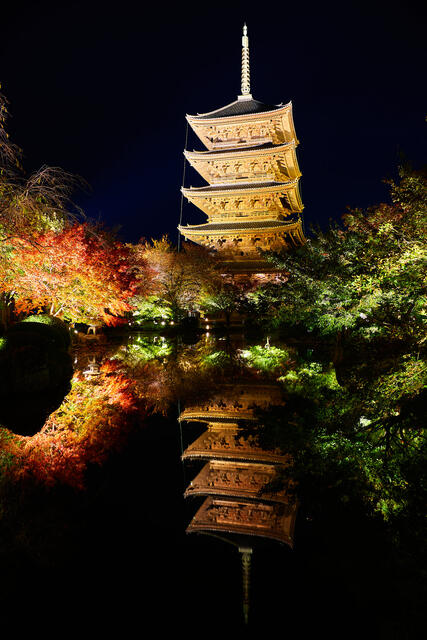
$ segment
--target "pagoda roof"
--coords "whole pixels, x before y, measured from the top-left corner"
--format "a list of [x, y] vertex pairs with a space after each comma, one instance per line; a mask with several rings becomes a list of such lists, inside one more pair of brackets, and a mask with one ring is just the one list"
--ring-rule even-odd
[[[289, 141], [277, 144], [267, 142], [229, 148], [216, 148], [205, 150], [184, 150], [184, 155], [186, 159], [201, 176], [211, 185], [252, 182], [258, 184], [263, 181], [274, 181], [285, 182], [297, 178], [301, 175], [296, 154], [297, 141], [293, 139]], [[233, 174], [233, 170], [229, 173], [221, 172], [220, 165], [226, 166], [229, 170], [235, 163], [237, 159], [247, 165], [244, 171], [244, 175]], [[259, 172], [259, 166], [254, 164], [258, 169], [258, 173], [252, 173], [251, 167], [253, 162], [258, 163], [263, 160], [267, 160], [270, 165], [269, 169], [263, 171], [262, 176]]]
[[278, 105], [268, 105], [252, 98], [240, 98], [224, 106], [210, 112], [194, 115], [187, 115], [187, 120], [207, 120], [240, 116], [249, 116], [277, 111], [290, 106], [292, 102], [290, 102], [285, 105], [282, 103]]
[[[257, 200], [263, 195], [275, 200], [272, 203], [274, 210], [282, 215], [288, 215], [292, 212], [296, 213], [303, 209], [298, 187], [299, 177], [282, 182], [269, 180], [260, 181], [230, 182], [228, 183], [214, 184], [201, 187], [180, 188], [185, 197], [208, 215], [208, 217], [218, 215], [223, 215], [223, 211], [220, 206], [220, 201], [238, 196], [245, 198], [251, 198], [255, 196]], [[286, 205], [280, 201], [281, 197], [286, 199]]]
[[286, 228], [292, 229], [298, 226], [298, 221], [294, 222], [287, 222], [276, 220], [261, 220], [257, 221], [252, 218], [247, 221], [239, 222], [228, 222], [208, 223], [197, 225], [180, 226], [179, 230], [187, 230], [193, 232], [200, 232], [202, 233], [216, 231], [238, 231], [251, 230], [278, 229], [282, 230]]
[[284, 182], [268, 181], [249, 182], [213, 184], [208, 186], [198, 187], [182, 188], [183, 193], [202, 196], [206, 194], [220, 193], [224, 191], [233, 191], [237, 193], [242, 191], [251, 190], [255, 190], [259, 192], [275, 190], [279, 191], [288, 186], [290, 187], [298, 183], [298, 178]]
[[271, 143], [273, 142], [268, 142], [247, 146], [240, 145], [239, 147], [214, 149], [198, 150], [188, 151], [190, 150], [184, 150], [185, 156], [206, 157], [219, 154], [222, 155], [230, 155], [234, 157], [243, 153], [273, 149], [279, 149], [296, 143], [293, 141], [278, 145]]
[[222, 260], [221, 264], [223, 269], [226, 273], [231, 273], [242, 276], [254, 274], [271, 274], [280, 273], [281, 270], [264, 260], [260, 260], [259, 257], [251, 260], [247, 259], [237, 259]]
[[283, 404], [282, 388], [276, 384], [261, 383], [257, 380], [236, 380], [234, 384], [221, 384], [215, 394], [204, 400], [188, 406], [180, 413], [179, 421], [198, 420], [211, 423], [220, 421], [224, 426], [227, 423], [236, 425], [238, 421], [254, 420], [254, 408], [267, 408], [272, 405]]
[[238, 147], [188, 151], [184, 149], [184, 155], [188, 158], [208, 158], [212, 156], [222, 156], [227, 157], [229, 156], [234, 158], [246, 155], [256, 155], [260, 152], [272, 152], [279, 153], [289, 148], [295, 147], [297, 144], [295, 140], [293, 140], [280, 144], [273, 144], [272, 142], [268, 142], [256, 145], [244, 146], [241, 145]]
[[236, 427], [238, 426], [239, 421], [255, 421], [255, 418], [251, 414], [235, 413], [228, 411], [217, 412], [217, 415], [213, 415], [212, 411], [200, 409], [191, 409], [183, 411], [178, 420], [182, 422], [188, 422], [192, 421], [201, 422], [205, 422], [213, 425], [216, 423], [226, 428], [227, 426]]

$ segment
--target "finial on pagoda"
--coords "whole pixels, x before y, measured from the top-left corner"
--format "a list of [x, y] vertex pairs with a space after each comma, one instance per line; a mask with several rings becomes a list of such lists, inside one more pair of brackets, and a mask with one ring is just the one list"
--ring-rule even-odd
[[241, 554], [242, 565], [243, 593], [243, 608], [244, 618], [245, 624], [248, 624], [249, 618], [250, 590], [250, 576], [251, 564], [252, 548], [244, 547], [239, 547], [239, 551]]
[[243, 27], [242, 46], [242, 59], [241, 82], [241, 95], [237, 97], [241, 100], [252, 99], [250, 91], [250, 78], [249, 55], [249, 40], [247, 34], [247, 27], [246, 22]]

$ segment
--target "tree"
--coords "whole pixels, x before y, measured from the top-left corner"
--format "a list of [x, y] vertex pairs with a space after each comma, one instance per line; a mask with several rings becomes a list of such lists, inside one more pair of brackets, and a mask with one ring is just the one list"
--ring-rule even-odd
[[17, 237], [31, 242], [33, 233], [40, 233], [50, 230], [62, 230], [65, 224], [72, 222], [81, 217], [81, 211], [72, 203], [70, 196], [77, 184], [83, 184], [82, 180], [59, 168], [44, 166], [30, 176], [26, 176], [21, 162], [22, 152], [18, 146], [11, 142], [6, 129], [8, 114], [8, 103], [5, 97], [0, 92], [0, 247], [3, 251], [9, 239]]
[[107, 324], [117, 324], [121, 316], [132, 308], [130, 301], [138, 293], [146, 291], [147, 279], [143, 277], [142, 265], [136, 271], [132, 265], [132, 254], [129, 247], [92, 231], [86, 224], [76, 224], [59, 232], [51, 231], [33, 235], [32, 241], [22, 238], [10, 238], [7, 259], [0, 262], [2, 291], [14, 297], [17, 312], [24, 313], [48, 309], [49, 313], [72, 321], [92, 323], [101, 320]]
[[36, 245], [38, 240], [35, 236], [51, 231], [60, 231], [80, 218], [82, 212], [71, 202], [70, 195], [77, 184], [83, 184], [82, 180], [57, 167], [43, 166], [31, 175], [27, 177], [21, 164], [22, 152], [18, 146], [11, 142], [6, 129], [8, 111], [6, 98], [0, 92], [0, 269], [3, 280], [1, 287], [0, 309], [2, 323], [7, 324], [14, 296], [12, 290], [6, 286], [7, 272], [14, 259], [16, 243], [20, 241]]
[[201, 298], [201, 306], [206, 312], [215, 314], [219, 312], [225, 315], [227, 328], [229, 326], [231, 314], [236, 311], [241, 307], [243, 299], [243, 292], [242, 288], [232, 283], [227, 283], [223, 278], [214, 284], [208, 292], [207, 290]]
[[271, 286], [259, 289], [251, 298], [255, 308], [264, 312], [270, 325], [279, 326], [293, 325], [331, 337], [350, 335], [368, 339], [378, 337], [396, 340], [408, 340], [415, 345], [421, 343], [425, 337], [426, 303], [425, 265], [427, 259], [426, 234], [427, 181], [424, 174], [401, 169], [399, 183], [390, 182], [392, 204], [382, 204], [364, 211], [356, 210], [344, 215], [344, 226], [334, 225], [325, 233], [318, 231], [305, 245], [294, 252], [279, 254], [269, 254], [269, 258], [287, 274], [287, 282], [280, 286]]
[[190, 243], [184, 243], [181, 252], [177, 252], [166, 236], [159, 240], [155, 240], [150, 243], [141, 243], [138, 247], [139, 254], [148, 264], [153, 273], [153, 292], [161, 304], [166, 305], [170, 311], [170, 317], [175, 321], [180, 321], [183, 317], [185, 312], [199, 308], [202, 293], [211, 289], [214, 281], [218, 276], [215, 270], [215, 262], [206, 249]]
[[[297, 327], [302, 345], [310, 337], [310, 346], [318, 347], [326, 361], [314, 360], [300, 355], [295, 362], [286, 363], [278, 377], [286, 394], [285, 406], [263, 417], [259, 435], [263, 444], [280, 441], [282, 449], [291, 453], [292, 463], [286, 471], [297, 483], [298, 499], [312, 515], [341, 503], [379, 523], [381, 517], [387, 524], [387, 530], [409, 556], [414, 549], [426, 555], [425, 505], [427, 498], [427, 441], [425, 423], [427, 368], [425, 356], [426, 337], [426, 230], [427, 182], [424, 173], [401, 169], [399, 183], [390, 182], [391, 203], [348, 212], [341, 225], [333, 225], [326, 233], [316, 232], [303, 248], [287, 254], [270, 254], [270, 259], [286, 273], [286, 282], [260, 288], [249, 295], [258, 316], [270, 329]], [[323, 346], [325, 342], [336, 346], [330, 355]]]

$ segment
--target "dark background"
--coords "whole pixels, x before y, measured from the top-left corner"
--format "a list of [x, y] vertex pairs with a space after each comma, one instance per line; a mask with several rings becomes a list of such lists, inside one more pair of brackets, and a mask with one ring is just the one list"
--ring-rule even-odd
[[[170, 233], [174, 239], [179, 216], [182, 158], [185, 136], [185, 113], [207, 112], [235, 100], [240, 91], [241, 30], [244, 20], [248, 24], [251, 58], [251, 85], [253, 97], [267, 103], [293, 102], [296, 130], [300, 141], [299, 160], [303, 176], [301, 183], [306, 223], [326, 225], [329, 218], [338, 219], [349, 205], [365, 207], [388, 198], [382, 179], [395, 176], [403, 153], [416, 169], [422, 165], [425, 130], [425, 70], [423, 20], [412, 2], [282, 3], [254, 4], [239, 2], [149, 4], [125, 1], [109, 6], [103, 2], [21, 2], [1, 8], [0, 78], [13, 115], [8, 126], [14, 140], [24, 149], [26, 169], [33, 170], [44, 164], [56, 165], [83, 176], [93, 191], [75, 195], [89, 216], [121, 228], [121, 237], [131, 240]], [[196, 224], [203, 221], [202, 213], [187, 203], [183, 222]], [[199, 176], [189, 169], [186, 184], [201, 184]], [[193, 133], [188, 148], [202, 148]]]

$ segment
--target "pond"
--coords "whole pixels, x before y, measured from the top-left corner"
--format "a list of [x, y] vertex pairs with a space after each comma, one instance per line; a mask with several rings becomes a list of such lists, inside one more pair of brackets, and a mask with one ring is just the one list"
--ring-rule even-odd
[[[357, 513], [328, 510], [313, 520], [310, 509], [296, 500], [294, 483], [286, 472], [291, 457], [273, 439], [260, 438], [264, 418], [271, 410], [278, 416], [286, 403], [276, 370], [308, 349], [307, 345], [264, 339], [257, 341], [244, 336], [220, 337], [206, 334], [199, 338], [166, 337], [133, 333], [108, 340], [94, 340], [73, 344], [71, 390], [40, 427], [40, 408], [35, 412], [33, 433], [28, 422], [31, 411], [25, 410], [25, 434], [7, 412], [14, 431], [2, 430], [1, 534], [2, 602], [10, 608], [49, 612], [49, 620], [104, 631], [118, 628], [122, 636], [156, 627], [158, 632], [172, 629], [199, 636], [215, 631], [227, 633], [244, 631], [294, 633], [299, 638], [327, 632], [329, 637], [352, 637], [369, 628], [381, 637], [389, 632], [387, 608], [373, 611], [377, 592], [382, 592], [388, 575], [382, 570], [381, 536]], [[325, 358], [320, 348], [317, 360]]]

